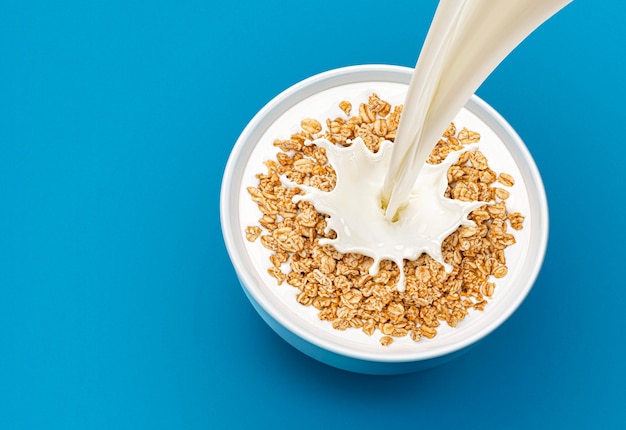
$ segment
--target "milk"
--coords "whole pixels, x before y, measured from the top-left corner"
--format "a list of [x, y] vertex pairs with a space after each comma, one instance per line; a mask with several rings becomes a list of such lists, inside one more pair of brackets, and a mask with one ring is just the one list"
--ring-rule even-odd
[[425, 252], [450, 271], [451, 267], [444, 262], [441, 250], [442, 241], [461, 225], [473, 225], [466, 216], [486, 202], [464, 202], [444, 197], [447, 181], [446, 172], [458, 159], [460, 152], [450, 154], [443, 163], [433, 166], [424, 163], [450, 122], [493, 69], [529, 34], [543, 22], [572, 0], [531, 0], [515, 1], [493, 0], [442, 0], [437, 10], [409, 86], [395, 143], [383, 142], [378, 153], [372, 154], [358, 138], [349, 147], [340, 148], [323, 139], [312, 142], [325, 148], [330, 162], [337, 174], [337, 186], [330, 192], [291, 183], [286, 177], [281, 179], [285, 186], [303, 189], [307, 194], [293, 198], [311, 202], [319, 212], [329, 215], [326, 232], [335, 230], [336, 239], [320, 239], [320, 245], [331, 244], [341, 253], [361, 253], [374, 259], [369, 272], [373, 277], [377, 274], [380, 261], [387, 258], [398, 265], [400, 274], [396, 289], [404, 291], [404, 259], [415, 260]]

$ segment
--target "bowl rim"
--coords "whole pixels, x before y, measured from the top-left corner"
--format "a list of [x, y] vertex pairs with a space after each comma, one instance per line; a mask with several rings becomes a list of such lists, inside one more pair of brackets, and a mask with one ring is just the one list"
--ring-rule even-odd
[[[546, 253], [549, 231], [549, 219], [547, 199], [544, 186], [538, 169], [528, 149], [517, 133], [499, 113], [479, 97], [473, 94], [466, 106], [473, 113], [477, 115], [499, 134], [497, 129], [510, 137], [525, 164], [519, 167], [524, 170], [523, 174], [534, 183], [536, 194], [534, 202], [540, 215], [539, 225], [534, 227], [540, 229], [531, 272], [525, 272], [524, 285], [511, 304], [483, 328], [474, 332], [461, 341], [444, 346], [416, 351], [393, 354], [376, 354], [369, 352], [356, 350], [344, 345], [322, 339], [295, 323], [275, 307], [255, 285], [254, 268], [244, 263], [244, 259], [239, 258], [238, 242], [243, 243], [243, 235], [240, 229], [238, 217], [231, 216], [239, 201], [228, 194], [233, 190], [233, 180], [246, 163], [238, 163], [245, 148], [249, 151], [256, 145], [249, 144], [250, 136], [260, 126], [265, 123], [271, 124], [283, 113], [276, 109], [286, 104], [292, 104], [320, 91], [317, 86], [330, 82], [335, 86], [356, 82], [360, 82], [357, 77], [362, 76], [369, 82], [378, 80], [389, 82], [393, 76], [404, 82], [413, 72], [412, 68], [401, 66], [382, 64], [365, 64], [337, 68], [319, 73], [294, 84], [280, 93], [259, 110], [246, 126], [238, 138], [232, 150], [225, 167], [220, 193], [220, 219], [223, 238], [230, 258], [240, 282], [248, 297], [254, 299], [261, 308], [285, 329], [307, 342], [330, 352], [354, 359], [376, 362], [401, 363], [429, 360], [447, 355], [465, 348], [482, 339], [499, 327], [514, 313], [525, 299], [532, 288], [541, 269]], [[477, 110], [485, 115], [478, 115]]]

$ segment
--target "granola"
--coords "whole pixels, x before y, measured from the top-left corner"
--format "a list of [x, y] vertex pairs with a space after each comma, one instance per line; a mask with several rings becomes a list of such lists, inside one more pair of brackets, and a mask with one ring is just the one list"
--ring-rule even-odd
[[[508, 274], [504, 249], [515, 243], [515, 236], [508, 232], [508, 227], [518, 231], [523, 227], [524, 217], [518, 212], [508, 213], [505, 202], [510, 193], [496, 184], [511, 187], [515, 182], [510, 174], [493, 172], [481, 150], [465, 151], [447, 173], [448, 183], [444, 196], [454, 199], [486, 202], [467, 217], [475, 222], [475, 226], [461, 226], [443, 241], [442, 250], [445, 261], [454, 268], [448, 275], [443, 266], [426, 254], [405, 264], [406, 290], [400, 293], [395, 287], [399, 274], [398, 265], [388, 260], [382, 261], [377, 276], [369, 275], [372, 258], [352, 253], [342, 254], [330, 245], [319, 246], [319, 238], [336, 238], [335, 231], [325, 232], [327, 215], [317, 212], [311, 203], [304, 201], [293, 202], [292, 198], [303, 191], [284, 187], [279, 178], [284, 174], [293, 182], [329, 191], [336, 185], [336, 173], [328, 161], [324, 149], [312, 143], [314, 139], [322, 137], [338, 145], [349, 146], [356, 137], [361, 137], [371, 151], [376, 152], [384, 140], [394, 141], [403, 105], [392, 106], [373, 93], [365, 103], [359, 103], [357, 115], [350, 116], [353, 104], [343, 100], [339, 106], [346, 116], [325, 120], [325, 127], [317, 119], [307, 118], [300, 123], [301, 130], [287, 139], [273, 141], [280, 150], [275, 159], [266, 161], [267, 172], [257, 174], [259, 184], [247, 189], [260, 211], [259, 226], [248, 226], [244, 232], [249, 241], [258, 241], [271, 252], [269, 273], [279, 285], [285, 282], [298, 290], [297, 301], [303, 305], [316, 307], [320, 319], [328, 322], [337, 330], [356, 328], [371, 336], [378, 331], [383, 335], [378, 341], [384, 346], [392, 345], [394, 337], [408, 336], [414, 341], [437, 336], [437, 328], [444, 322], [454, 328], [468, 315], [471, 309], [482, 311], [495, 292], [496, 280]], [[480, 140], [480, 133], [463, 128], [459, 130], [453, 122], [444, 133], [430, 155], [428, 162], [437, 165], [450, 153]]]

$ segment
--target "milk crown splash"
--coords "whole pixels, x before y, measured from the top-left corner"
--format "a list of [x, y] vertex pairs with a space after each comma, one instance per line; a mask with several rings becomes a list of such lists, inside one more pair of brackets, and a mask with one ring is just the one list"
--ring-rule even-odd
[[408, 203], [408, 198], [429, 155], [446, 127], [480, 85], [505, 57], [524, 39], [541, 24], [573, 0], [441, 0], [436, 11], [410, 83], [388, 170], [385, 177], [381, 198], [387, 220], [391, 221], [397, 218], [398, 211]]
[[467, 219], [467, 215], [486, 203], [482, 201], [465, 202], [444, 197], [448, 185], [447, 172], [450, 166], [457, 162], [461, 153], [467, 150], [477, 149], [472, 144], [461, 150], [450, 153], [441, 164], [427, 165], [415, 184], [406, 207], [398, 221], [393, 223], [386, 220], [380, 204], [382, 181], [390, 160], [392, 142], [383, 141], [378, 152], [374, 153], [368, 149], [361, 138], [356, 138], [349, 147], [341, 147], [323, 139], [317, 139], [312, 143], [326, 149], [329, 164], [333, 166], [337, 175], [337, 181], [333, 191], [326, 192], [314, 187], [294, 183], [284, 176], [280, 180], [286, 187], [302, 189], [307, 194], [294, 196], [294, 201], [310, 201], [318, 211], [328, 215], [325, 233], [334, 230], [338, 236], [334, 239], [320, 239], [319, 245], [332, 244], [339, 252], [364, 254], [374, 259], [368, 272], [372, 277], [378, 274], [380, 261], [385, 258], [396, 263], [400, 272], [396, 288], [400, 291], [405, 291], [404, 259], [415, 260], [425, 252], [450, 272], [453, 268], [445, 262], [441, 249], [442, 241], [461, 225], [475, 226], [474, 222]]

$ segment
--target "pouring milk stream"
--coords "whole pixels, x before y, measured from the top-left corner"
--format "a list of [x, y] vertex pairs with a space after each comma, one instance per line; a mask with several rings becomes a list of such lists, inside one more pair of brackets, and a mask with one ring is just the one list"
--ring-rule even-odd
[[377, 153], [370, 152], [359, 137], [348, 147], [339, 147], [322, 138], [312, 142], [326, 149], [327, 156], [337, 175], [337, 184], [331, 192], [325, 192], [313, 187], [295, 184], [285, 177], [280, 178], [285, 186], [301, 188], [307, 194], [294, 196], [294, 200], [310, 201], [318, 211], [328, 215], [326, 231], [334, 230], [337, 234], [336, 239], [320, 239], [320, 245], [331, 244], [341, 253], [359, 253], [373, 258], [369, 272], [373, 277], [378, 273], [380, 260], [388, 259], [398, 264], [399, 276], [396, 289], [405, 291], [404, 259], [415, 260], [425, 252], [450, 271], [452, 267], [444, 262], [441, 249], [442, 241], [461, 225], [474, 225], [466, 216], [486, 202], [464, 202], [444, 197], [448, 168], [458, 160], [461, 152], [477, 148], [472, 147], [450, 154], [441, 164], [431, 165], [424, 163], [445, 129], [475, 91], [499, 63], [527, 36], [542, 23], [572, 0], [441, 0], [436, 12], [409, 86], [395, 143], [384, 141]]
[[391, 163], [384, 182], [382, 203], [389, 221], [399, 216], [398, 211], [406, 205], [417, 178], [430, 153], [449, 123], [488, 76], [507, 55], [533, 31], [572, 0], [441, 0], [436, 11], [410, 83], [392, 153]]

